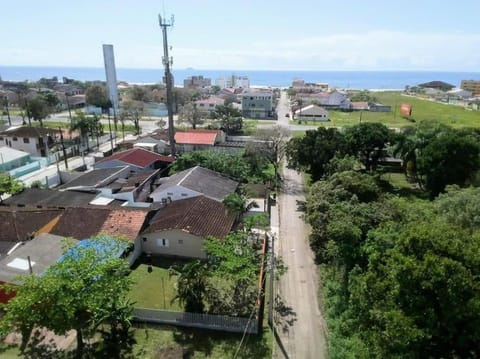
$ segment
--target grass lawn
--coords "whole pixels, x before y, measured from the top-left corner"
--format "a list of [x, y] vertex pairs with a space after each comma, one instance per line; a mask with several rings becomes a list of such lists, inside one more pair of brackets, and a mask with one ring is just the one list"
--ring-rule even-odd
[[[141, 324], [136, 326], [134, 335], [136, 343], [133, 348], [133, 354], [135, 358], [139, 358], [150, 359], [164, 357], [168, 351], [162, 352], [161, 349], [171, 348], [171, 351], [181, 351], [183, 347], [184, 357], [193, 358], [216, 358], [221, 359], [234, 357], [241, 342], [242, 338], [242, 333], [229, 333], [188, 328], [171, 327], [167, 326]], [[272, 349], [272, 340], [273, 336], [268, 326], [264, 326], [264, 332], [260, 335], [246, 335], [238, 352], [237, 358], [252, 358], [259, 359], [271, 357]]]
[[148, 266], [146, 263], [146, 258], [142, 256], [139, 261], [134, 265], [133, 270], [130, 275], [134, 283], [129, 294], [129, 298], [134, 301], [136, 307], [141, 307], [179, 311], [183, 311], [183, 308], [178, 301], [174, 299], [176, 295], [176, 276], [169, 277], [168, 268], [175, 264], [180, 264], [185, 262], [174, 259], [159, 257], [152, 258], [152, 271], [148, 273]]
[[[379, 122], [384, 124], [388, 127], [402, 127], [411, 126], [420, 121], [436, 121], [454, 127], [480, 127], [480, 111], [472, 111], [459, 106], [449, 105], [424, 99], [408, 96], [398, 92], [386, 91], [373, 93], [380, 103], [386, 104], [392, 106], [392, 111], [387, 113], [362, 111], [351, 112], [333, 111], [329, 111], [330, 122], [308, 122], [302, 121], [302, 124], [324, 126], [328, 127], [335, 126], [351, 126], [360, 123], [360, 116], [362, 122]], [[399, 107], [402, 102], [412, 105], [412, 119], [409, 120], [399, 115]], [[290, 121], [291, 124], [298, 124], [298, 121]]]
[[12, 359], [21, 358], [22, 356], [20, 353], [20, 347], [16, 345], [8, 345], [3, 343], [1, 344], [0, 345], [0, 357], [3, 359]]

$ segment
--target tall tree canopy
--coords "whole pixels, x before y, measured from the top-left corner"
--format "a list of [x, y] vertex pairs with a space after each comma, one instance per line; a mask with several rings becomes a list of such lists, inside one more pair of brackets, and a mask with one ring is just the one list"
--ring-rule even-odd
[[100, 85], [96, 84], [89, 87], [86, 91], [86, 103], [100, 108], [101, 108], [104, 112], [113, 106], [109, 98], [106, 87], [104, 85]]
[[198, 110], [195, 103], [190, 102], [180, 107], [178, 114], [178, 118], [180, 123], [186, 123], [191, 125], [193, 129], [196, 129], [197, 125], [200, 125], [204, 123], [204, 119], [201, 112], [199, 111]]
[[292, 138], [288, 143], [286, 149], [286, 154], [289, 167], [299, 170], [303, 170], [311, 175], [313, 181], [320, 180], [325, 173], [325, 168], [327, 164], [337, 153], [344, 154], [347, 152], [347, 143], [343, 134], [334, 128], [319, 127], [317, 130], [310, 130], [306, 132], [305, 136]]
[[376, 168], [378, 160], [385, 156], [385, 150], [392, 138], [390, 131], [385, 125], [378, 123], [368, 123], [368, 122], [349, 127], [345, 131], [345, 138], [349, 148], [349, 153], [356, 155], [368, 171]]
[[77, 331], [77, 357], [81, 358], [84, 346], [83, 337], [92, 337], [101, 324], [115, 324], [110, 330], [116, 330], [118, 325], [122, 327], [128, 326], [128, 322], [119, 323], [118, 319], [123, 318], [128, 321], [128, 314], [126, 318], [121, 312], [123, 307], [131, 315], [131, 306], [126, 299], [130, 286], [130, 279], [126, 276], [129, 270], [128, 263], [123, 259], [117, 258], [110, 253], [118, 253], [123, 246], [121, 241], [106, 237], [93, 238], [90, 246], [77, 246], [66, 252], [62, 259], [48, 268], [42, 275], [27, 275], [20, 277], [20, 285], [15, 287], [17, 294], [4, 308], [5, 314], [0, 321], [2, 333], [7, 333], [13, 330], [20, 330], [23, 336], [23, 349], [27, 344], [31, 333], [34, 328], [44, 327], [61, 335], [72, 329]]
[[473, 177], [480, 167], [478, 137], [477, 132], [470, 130], [457, 130], [444, 125], [422, 122], [416, 128], [398, 136], [394, 148], [394, 154], [401, 156], [405, 163], [407, 176], [415, 180], [420, 187], [430, 192], [431, 196], [434, 197], [443, 191], [447, 185], [455, 184], [462, 186], [469, 184]]
[[228, 135], [241, 131], [243, 124], [243, 120], [241, 114], [239, 110], [230, 105], [218, 105], [212, 115], [213, 119], [217, 120], [219, 128], [221, 128]]

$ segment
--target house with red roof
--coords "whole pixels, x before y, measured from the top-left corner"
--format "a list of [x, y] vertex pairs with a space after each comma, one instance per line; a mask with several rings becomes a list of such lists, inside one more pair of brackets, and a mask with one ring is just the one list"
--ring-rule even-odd
[[177, 148], [177, 152], [189, 152], [199, 150], [206, 150], [210, 149], [216, 145], [220, 144], [225, 142], [225, 133], [220, 130], [212, 130], [199, 129], [195, 130], [189, 130], [181, 132], [179, 131], [175, 133], [175, 141]]
[[110, 168], [129, 165], [134, 172], [142, 172], [165, 168], [169, 165], [174, 162], [174, 158], [170, 156], [166, 156], [140, 148], [134, 148], [128, 150], [116, 153], [97, 162], [94, 166], [96, 169], [101, 168]]
[[223, 203], [203, 195], [167, 203], [149, 220], [148, 227], [140, 234], [142, 250], [144, 253], [186, 257], [193, 258], [205, 258], [206, 256], [203, 246], [206, 238], [211, 237], [222, 239], [231, 231], [235, 221], [235, 216], [229, 212]]
[[110, 207], [107, 206], [103, 208], [84, 207], [66, 208], [62, 214], [54, 220], [40, 232], [44, 233], [48, 233], [64, 237], [71, 237], [79, 240], [87, 238], [91, 238], [97, 235], [106, 235], [123, 238], [132, 244], [132, 251], [128, 256], [128, 260], [131, 266], [141, 253], [141, 248], [139, 235], [146, 227], [149, 217], [152, 212], [147, 209]]

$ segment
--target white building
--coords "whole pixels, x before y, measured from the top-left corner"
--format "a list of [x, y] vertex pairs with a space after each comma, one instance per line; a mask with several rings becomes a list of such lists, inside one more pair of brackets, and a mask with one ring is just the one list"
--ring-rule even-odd
[[216, 80], [216, 85], [222, 88], [238, 87], [243, 88], [249, 88], [250, 84], [249, 80], [247, 76], [240, 76], [232, 75], [232, 76], [220, 78]]
[[328, 111], [321, 107], [314, 104], [312, 104], [299, 109], [294, 112], [295, 120], [304, 121], [329, 121]]
[[38, 156], [45, 157], [48, 155], [48, 147], [54, 143], [55, 137], [59, 134], [59, 130], [41, 127], [19, 126], [21, 127], [12, 127], [0, 133], [0, 146], [7, 146], [17, 150], [26, 152], [33, 156], [40, 157]]
[[109, 97], [113, 107], [114, 114], [118, 114], [119, 108], [119, 100], [117, 86], [117, 82], [115, 62], [114, 58], [113, 45], [103, 44], [103, 50], [105, 69], [107, 84], [107, 88]]

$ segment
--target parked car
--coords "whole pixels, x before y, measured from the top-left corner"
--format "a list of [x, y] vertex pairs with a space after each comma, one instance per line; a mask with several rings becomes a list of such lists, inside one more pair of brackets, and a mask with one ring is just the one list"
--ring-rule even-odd
[[290, 114], [288, 113], [284, 116], [286, 117], [290, 117]]

